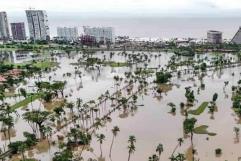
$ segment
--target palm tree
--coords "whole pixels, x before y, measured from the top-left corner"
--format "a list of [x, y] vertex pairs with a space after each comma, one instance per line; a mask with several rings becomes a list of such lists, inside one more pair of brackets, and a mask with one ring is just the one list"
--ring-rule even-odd
[[44, 127], [44, 130], [43, 130], [46, 136], [47, 140], [50, 146], [49, 137], [53, 136], [52, 135], [52, 128], [49, 126]]
[[155, 154], [153, 155], [150, 157], [149, 157], [148, 161], [158, 161], [160, 158]]
[[179, 147], [180, 146], [181, 146], [184, 141], [183, 138], [178, 138]]
[[71, 101], [70, 103], [67, 103], [66, 107], [70, 109], [71, 113], [71, 117], [73, 121], [74, 109], [73, 111], [74, 105]]
[[11, 107], [7, 104], [6, 104], [0, 107], [0, 121], [2, 122], [3, 128], [4, 126], [8, 127], [4, 129], [6, 129], [4, 132], [5, 137], [6, 135], [6, 131], [8, 132], [8, 136], [9, 142], [11, 142], [10, 138], [11, 140], [10, 131], [11, 129], [14, 125], [14, 120], [12, 116], [11, 115], [12, 112], [16, 112], [15, 111], [11, 109]]
[[156, 148], [156, 152], [157, 152], [159, 156], [159, 161], [160, 159], [161, 153], [164, 151], [163, 146], [162, 144], [158, 144], [158, 146]]
[[102, 158], [102, 146], [101, 146], [105, 138], [105, 135], [104, 134], [101, 134], [96, 136], [97, 137], [97, 141], [99, 141], [100, 145], [101, 156]]
[[176, 160], [179, 161], [185, 161], [186, 159], [184, 155], [185, 154], [178, 153], [177, 157], [176, 155]]
[[3, 119], [3, 125], [4, 123], [7, 127], [8, 135], [9, 142], [11, 143], [11, 135], [10, 131], [13, 126], [14, 126], [14, 122], [13, 117], [9, 115], [10, 116], [5, 117], [4, 121]]
[[172, 154], [173, 156], [178, 147], [180, 147], [184, 141], [183, 138], [178, 138], [177, 142], [178, 140], [178, 143], [174, 149]]
[[80, 109], [82, 105], [83, 101], [82, 99], [78, 98], [77, 97], [76, 104], [77, 107], [79, 113], [80, 111]]
[[130, 157], [133, 152], [134, 154], [135, 149], [135, 145], [133, 144], [137, 141], [136, 140], [135, 136], [131, 135], [132, 136], [129, 136], [128, 144], [129, 142], [128, 151], [128, 161], [130, 161]]
[[187, 134], [191, 133], [189, 134], [191, 134], [190, 140], [191, 139], [192, 156], [192, 161], [194, 161], [194, 154], [193, 139], [193, 133], [195, 124], [197, 120], [194, 118], [189, 118], [191, 119], [187, 118], [184, 120], [183, 126], [184, 128], [184, 133]]
[[112, 130], [112, 134], [113, 134], [112, 140], [110, 148], [109, 157], [111, 157], [112, 147], [113, 147], [114, 139], [117, 135], [120, 130], [118, 126], [114, 126]]
[[21, 152], [22, 156], [22, 160], [25, 161], [25, 157], [24, 153], [27, 147], [28, 146], [24, 143], [22, 143], [18, 148], [20, 149], [17, 149]]

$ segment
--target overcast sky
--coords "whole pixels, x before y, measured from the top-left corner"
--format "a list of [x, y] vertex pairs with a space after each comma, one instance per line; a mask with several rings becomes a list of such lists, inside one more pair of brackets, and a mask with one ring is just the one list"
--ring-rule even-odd
[[241, 14], [241, 0], [0, 0], [0, 9], [12, 13], [21, 11], [29, 8], [42, 9], [46, 10], [49, 12], [81, 12], [93, 14], [94, 13], [100, 13], [107, 14], [111, 13], [116, 14], [122, 13], [123, 14], [152, 14], [154, 13], [160, 15], [183, 15], [187, 14], [192, 15], [234, 15]]

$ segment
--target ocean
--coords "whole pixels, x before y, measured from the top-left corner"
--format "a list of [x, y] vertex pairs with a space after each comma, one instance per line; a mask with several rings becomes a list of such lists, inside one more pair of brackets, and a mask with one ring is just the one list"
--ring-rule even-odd
[[[82, 26], [110, 26], [115, 28], [115, 34], [118, 36], [122, 36], [126, 35], [132, 37], [141, 37], [168, 38], [185, 38], [189, 37], [196, 38], [206, 38], [207, 30], [218, 30], [223, 32], [223, 38], [227, 39], [231, 39], [241, 25], [241, 17], [217, 17], [208, 18], [206, 17], [197, 17], [193, 18], [185, 17], [139, 17], [141, 16], [133, 17], [105, 17], [85, 16], [62, 14], [56, 15], [48, 14], [49, 20], [50, 30], [51, 36], [56, 36], [56, 28], [59, 26], [64, 26], [71, 27], [75, 26], [79, 28], [79, 33], [82, 34]], [[26, 22], [25, 14], [23, 17], [18, 18]], [[17, 19], [13, 17], [10, 17], [11, 22]]]

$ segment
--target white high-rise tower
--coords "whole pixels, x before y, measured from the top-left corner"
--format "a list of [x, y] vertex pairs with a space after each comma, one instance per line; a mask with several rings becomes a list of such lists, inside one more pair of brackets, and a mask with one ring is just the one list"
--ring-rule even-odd
[[48, 22], [48, 20], [46, 12], [42, 10], [26, 10], [26, 14], [29, 28], [30, 38], [30, 39], [35, 40], [49, 40], [50, 38]]
[[0, 12], [0, 39], [3, 40], [8, 40], [10, 38], [9, 29], [8, 23], [7, 14], [6, 12]]

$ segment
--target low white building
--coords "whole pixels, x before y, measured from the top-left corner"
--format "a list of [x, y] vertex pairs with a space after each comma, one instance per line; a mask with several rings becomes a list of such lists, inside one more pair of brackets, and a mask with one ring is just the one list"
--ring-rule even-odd
[[115, 43], [115, 38], [114, 29], [111, 27], [93, 27], [85, 26], [83, 27], [84, 31], [84, 34], [87, 35], [92, 36], [96, 38], [96, 42], [98, 43], [101, 42], [105, 43], [109, 42], [111, 43]]
[[78, 31], [77, 27], [71, 27], [73, 28], [69, 27], [57, 27], [57, 35], [58, 37], [63, 39], [66, 40], [70, 41], [74, 41], [78, 39]]

